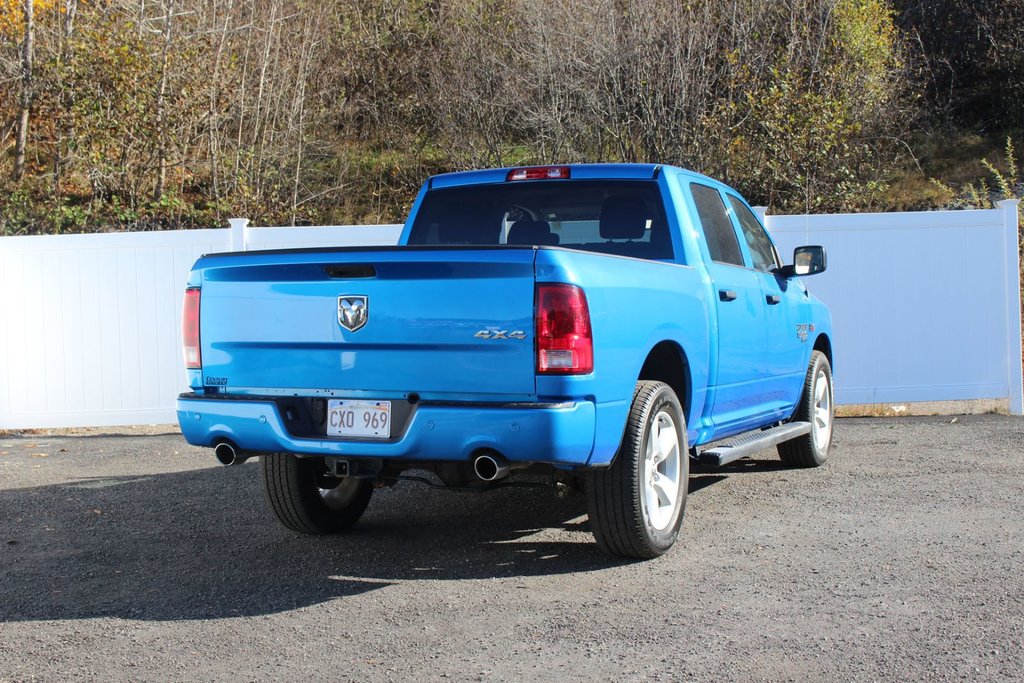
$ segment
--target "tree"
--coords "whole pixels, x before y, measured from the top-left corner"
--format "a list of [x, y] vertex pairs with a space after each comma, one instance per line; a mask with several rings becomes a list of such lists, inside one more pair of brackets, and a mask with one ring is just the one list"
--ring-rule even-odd
[[24, 175], [30, 114], [33, 98], [33, 75], [34, 53], [35, 23], [35, 0], [23, 0], [23, 11], [24, 21], [21, 54], [21, 89], [19, 101], [20, 108], [18, 113], [14, 163], [12, 176], [15, 181], [20, 181]]

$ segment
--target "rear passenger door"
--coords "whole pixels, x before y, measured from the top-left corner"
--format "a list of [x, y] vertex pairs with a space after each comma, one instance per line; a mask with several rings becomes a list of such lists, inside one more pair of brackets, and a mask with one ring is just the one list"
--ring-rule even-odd
[[759, 274], [747, 265], [723, 196], [717, 188], [693, 181], [689, 186], [707, 251], [707, 267], [713, 282], [714, 301], [717, 311], [717, 362], [712, 358], [712, 367], [718, 369], [714, 381], [714, 395], [712, 413], [716, 436], [739, 431], [758, 422], [764, 411], [763, 383], [767, 375], [765, 345], [765, 306]]
[[786, 279], [776, 275], [775, 270], [782, 265], [777, 251], [763, 226], [743, 201], [737, 196], [727, 193], [730, 211], [743, 238], [743, 242], [760, 285], [765, 305], [765, 323], [767, 376], [764, 384], [766, 408], [780, 412], [780, 419], [788, 417], [799, 397], [806, 369], [807, 342], [798, 335], [798, 325], [802, 321], [807, 299], [807, 290], [798, 278]]

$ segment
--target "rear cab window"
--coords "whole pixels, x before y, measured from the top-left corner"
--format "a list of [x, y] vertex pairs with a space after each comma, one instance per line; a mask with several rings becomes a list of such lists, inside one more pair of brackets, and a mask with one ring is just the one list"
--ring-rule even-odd
[[657, 182], [645, 180], [540, 180], [431, 189], [427, 192], [414, 221], [408, 241], [410, 245], [458, 246], [463, 245], [525, 245], [558, 246], [609, 254], [650, 259], [672, 259], [674, 254], [662, 196]]
[[697, 211], [711, 260], [718, 263], [743, 267], [745, 264], [734, 227], [718, 189], [699, 183], [690, 183], [690, 188]]

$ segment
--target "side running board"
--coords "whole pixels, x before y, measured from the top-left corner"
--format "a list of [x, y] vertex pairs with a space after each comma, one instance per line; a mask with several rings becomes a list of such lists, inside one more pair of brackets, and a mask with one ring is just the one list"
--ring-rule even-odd
[[767, 448], [811, 432], [812, 426], [810, 422], [791, 422], [764, 430], [751, 432], [726, 440], [717, 444], [712, 448], [702, 451], [697, 458], [698, 462], [704, 465], [719, 467]]

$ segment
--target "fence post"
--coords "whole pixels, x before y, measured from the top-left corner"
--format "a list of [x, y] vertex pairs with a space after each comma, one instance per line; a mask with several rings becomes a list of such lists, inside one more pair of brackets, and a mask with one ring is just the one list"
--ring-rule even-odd
[[228, 220], [231, 232], [230, 237], [230, 251], [246, 251], [246, 242], [245, 237], [249, 219], [245, 218], [232, 218]]
[[1024, 372], [1022, 356], [1020, 242], [1018, 211], [1019, 200], [1011, 199], [998, 202], [997, 206], [1002, 211], [1005, 238], [1007, 303], [1007, 330], [1009, 382], [1009, 412], [1014, 415], [1024, 415]]

